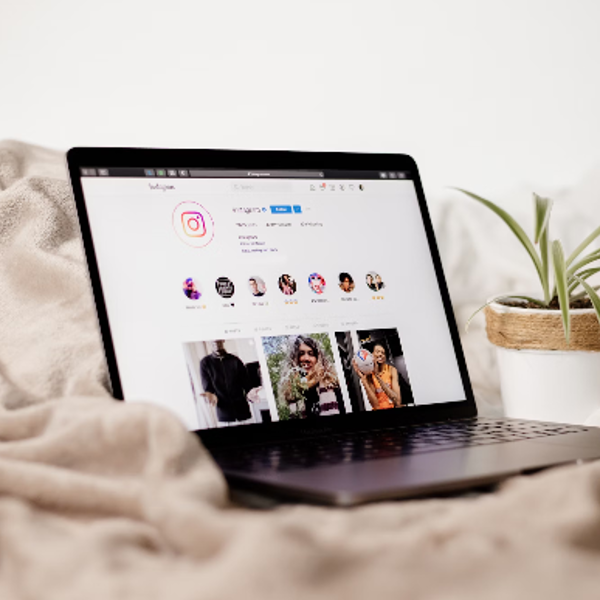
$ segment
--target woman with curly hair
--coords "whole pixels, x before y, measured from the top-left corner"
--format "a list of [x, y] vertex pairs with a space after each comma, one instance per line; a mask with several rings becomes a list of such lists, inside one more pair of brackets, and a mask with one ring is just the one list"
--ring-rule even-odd
[[345, 408], [335, 368], [326, 355], [323, 349], [318, 341], [308, 336], [299, 335], [294, 339], [281, 376], [279, 390], [279, 401], [290, 406], [290, 411], [297, 417], [312, 418], [345, 413]]

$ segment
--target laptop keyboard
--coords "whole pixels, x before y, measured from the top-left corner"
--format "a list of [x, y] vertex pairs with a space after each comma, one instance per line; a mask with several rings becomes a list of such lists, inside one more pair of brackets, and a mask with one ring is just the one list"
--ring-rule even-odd
[[243, 449], [213, 451], [216, 460], [223, 469], [249, 472], [266, 469], [280, 471], [355, 462], [474, 446], [503, 443], [587, 431], [585, 427], [559, 424], [488, 418], [476, 418], [455, 421], [407, 426], [371, 431], [349, 432], [291, 442], [247, 447]]

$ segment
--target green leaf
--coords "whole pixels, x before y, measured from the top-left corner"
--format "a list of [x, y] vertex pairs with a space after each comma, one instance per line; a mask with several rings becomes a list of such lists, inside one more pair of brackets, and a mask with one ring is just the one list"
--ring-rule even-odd
[[546, 304], [542, 301], [529, 296], [515, 295], [501, 295], [503, 296], [498, 296], [489, 301], [480, 307], [470, 316], [465, 325], [465, 332], [468, 332], [469, 327], [472, 321], [477, 314], [491, 304], [500, 300], [514, 299], [525, 300], [537, 305], [538, 305], [542, 308], [546, 308]]
[[[586, 296], [588, 294], [585, 290], [577, 294], [571, 296], [571, 302], [578, 300]], [[592, 289], [596, 291], [600, 289], [600, 285], [596, 285], [598, 286], [593, 286]]]
[[576, 263], [569, 268], [566, 275], [570, 278], [576, 273], [584, 266], [593, 262], [600, 259], [600, 250], [597, 250], [585, 256]]
[[591, 268], [579, 272], [571, 276], [569, 288], [569, 295], [571, 295], [574, 291], [580, 284], [578, 280], [580, 278], [586, 281], [590, 277], [599, 272], [600, 272], [600, 268]]
[[548, 230], [546, 227], [540, 236], [540, 251], [543, 276], [542, 284], [545, 304], [548, 305], [551, 299], [550, 288], [550, 278], [549, 271], [550, 267], [549, 250], [549, 241]]
[[600, 298], [595, 290], [597, 288], [592, 288], [586, 281], [579, 277], [575, 276], [576, 278], [585, 290], [591, 301], [596, 313], [596, 315], [600, 323]]
[[576, 273], [577, 276], [582, 278], [583, 279], [587, 279], [593, 275], [599, 272], [600, 272], [600, 267], [594, 267], [592, 268], [586, 269]]
[[547, 229], [551, 213], [552, 205], [553, 204], [551, 199], [541, 197], [534, 193], [535, 213], [535, 219], [534, 240], [535, 244], [538, 244], [542, 235]]
[[539, 244], [542, 270], [543, 274], [542, 283], [544, 294], [544, 299], [547, 305], [550, 301], [550, 283], [549, 270], [550, 266], [549, 253], [549, 241], [548, 228], [553, 203], [551, 199], [543, 198], [534, 193], [535, 215], [534, 243]]
[[533, 261], [543, 288], [546, 294], [548, 284], [545, 278], [542, 263], [534, 245], [523, 229], [510, 214], [492, 202], [481, 197], [475, 194], [460, 188], [453, 188], [478, 201], [494, 212], [505, 222], [527, 251]]
[[566, 263], [568, 268], [572, 264], [575, 259], [580, 255], [583, 250], [589, 246], [596, 238], [600, 236], [600, 227], [598, 227], [587, 237], [583, 240], [579, 246], [572, 252], [568, 259]]
[[570, 337], [570, 312], [566, 265], [562, 245], [558, 239], [552, 242], [552, 252], [555, 282], [559, 304], [561, 311], [565, 338], [568, 345]]

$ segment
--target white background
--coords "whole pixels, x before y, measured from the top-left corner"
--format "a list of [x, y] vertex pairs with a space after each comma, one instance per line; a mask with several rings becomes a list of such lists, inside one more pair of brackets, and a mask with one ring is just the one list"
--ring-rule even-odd
[[162, 1], [0, 0], [0, 138], [13, 138], [64, 149], [74, 145], [124, 145], [384, 151], [413, 153], [420, 165], [426, 190], [433, 201], [450, 194], [444, 186], [458, 185], [491, 195], [528, 184], [541, 193], [574, 184], [600, 160], [600, 89], [598, 76], [600, 4], [597, 0], [397, 0], [391, 1], [307, 0], [302, 2], [270, 1]]

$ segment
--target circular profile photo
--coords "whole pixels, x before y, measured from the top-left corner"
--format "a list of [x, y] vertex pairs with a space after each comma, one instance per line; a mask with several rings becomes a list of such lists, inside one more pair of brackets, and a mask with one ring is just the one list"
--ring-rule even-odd
[[214, 224], [210, 213], [201, 205], [195, 202], [186, 201], [177, 205], [173, 211], [172, 222], [175, 232], [181, 241], [190, 246], [197, 248], [201, 248], [206, 246], [212, 241], [214, 234]]
[[235, 291], [235, 287], [232, 281], [227, 277], [219, 277], [215, 283], [215, 288], [218, 294], [223, 298], [229, 299], [233, 296]]
[[261, 297], [265, 295], [266, 291], [266, 285], [263, 279], [257, 276], [253, 276], [248, 279], [248, 283], [250, 291], [254, 297]]
[[381, 275], [373, 271], [370, 271], [366, 276], [366, 283], [369, 288], [373, 291], [378, 291], [382, 290], [385, 286], [385, 284], [382, 280]]
[[295, 279], [288, 274], [282, 274], [278, 280], [278, 285], [280, 290], [284, 295], [289, 296], [295, 294], [297, 289], [297, 285]]
[[308, 278], [308, 283], [311, 290], [316, 294], [320, 295], [324, 293], [326, 288], [326, 282], [323, 276], [318, 273], [311, 273]]
[[351, 275], [347, 272], [343, 272], [339, 274], [339, 287], [343, 292], [348, 293], [352, 292], [355, 287], [355, 283]]
[[186, 297], [191, 300], [198, 300], [202, 297], [202, 293], [198, 285], [194, 279], [190, 277], [185, 279], [183, 283], [183, 292]]

